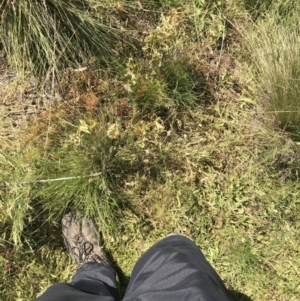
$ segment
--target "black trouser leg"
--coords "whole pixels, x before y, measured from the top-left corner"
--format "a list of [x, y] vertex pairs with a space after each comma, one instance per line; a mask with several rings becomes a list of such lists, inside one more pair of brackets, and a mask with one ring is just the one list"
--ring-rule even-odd
[[189, 239], [180, 235], [174, 235], [165, 238], [149, 249], [139, 260], [135, 266], [123, 301], [161, 301], [177, 301], [181, 300], [192, 301], [229, 301], [230, 297], [220, 277], [208, 262], [195, 244]]
[[58, 283], [54, 284], [47, 289], [43, 295], [36, 299], [36, 301], [82, 301], [88, 300], [91, 301], [117, 301], [120, 299], [119, 295], [118, 286], [116, 280], [116, 273], [113, 267], [104, 265], [99, 263], [86, 263], [76, 271], [70, 284], [64, 283]]

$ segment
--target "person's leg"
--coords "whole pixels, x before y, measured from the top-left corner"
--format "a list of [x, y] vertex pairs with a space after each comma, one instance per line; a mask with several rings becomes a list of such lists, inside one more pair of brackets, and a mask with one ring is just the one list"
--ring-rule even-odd
[[102, 296], [113, 296], [117, 300], [119, 300], [119, 294], [118, 285], [116, 279], [116, 273], [115, 269], [111, 266], [109, 266], [94, 262], [90, 263], [87, 263], [80, 267], [77, 271], [72, 280], [71, 284], [74, 288], [91, 293]]
[[115, 301], [120, 300], [118, 284], [116, 278], [116, 272], [109, 260], [103, 248], [100, 244], [99, 236], [92, 222], [79, 213], [70, 213], [65, 215], [62, 221], [62, 228], [65, 244], [71, 256], [74, 260], [78, 267], [76, 272], [72, 279], [71, 283], [57, 283], [49, 287], [36, 301], [48, 301], [52, 300], [59, 301], [82, 301], [86, 300], [95, 301]]
[[132, 274], [124, 299], [124, 301], [134, 300], [145, 301], [159, 300], [168, 301], [186, 300], [189, 301], [227, 301], [231, 300], [229, 295], [220, 277], [212, 267], [198, 248], [190, 239], [180, 235], [172, 235], [161, 240], [152, 247], [139, 259], [134, 268]]
[[116, 281], [116, 273], [113, 267], [94, 262], [83, 264], [79, 269], [78, 268], [70, 283], [56, 283], [49, 287], [36, 301], [48, 301], [52, 300], [59, 301], [83, 301], [87, 300], [92, 301], [116, 301], [120, 299], [119, 294], [118, 285]]

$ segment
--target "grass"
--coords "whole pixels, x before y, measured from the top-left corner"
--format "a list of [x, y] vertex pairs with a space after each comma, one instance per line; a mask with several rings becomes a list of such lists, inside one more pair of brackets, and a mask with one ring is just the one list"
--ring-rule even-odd
[[[297, 22], [295, 21], [300, 9], [298, 3], [289, 0], [288, 2], [275, 5], [271, 8], [272, 13], [268, 15], [263, 19], [258, 21], [246, 36], [249, 42], [255, 68], [258, 75], [258, 80], [262, 97], [267, 108], [275, 117], [279, 124], [284, 128], [296, 131], [299, 129], [300, 120], [299, 91], [298, 85], [299, 77], [299, 43]], [[289, 7], [293, 7], [292, 11]]]
[[[87, 57], [98, 57], [102, 62], [115, 57], [114, 46], [117, 42], [117, 30], [111, 26], [113, 22], [109, 20], [109, 16], [101, 13], [106, 3], [100, 5], [95, 1], [91, 0], [81, 1], [45, 1], [40, 3], [29, 0], [18, 1], [17, 3], [8, 0], [1, 2], [0, 10], [2, 15], [0, 26], [0, 42], [5, 50], [7, 56], [11, 65], [20, 73], [29, 72], [39, 75], [54, 71], [57, 73], [64, 67], [69, 66], [77, 67], [83, 64], [88, 64]], [[99, 13], [101, 18], [94, 17]]]
[[[52, 94], [47, 96], [47, 87], [33, 86], [30, 76], [21, 84], [0, 74], [5, 80], [5, 88], [1, 92], [2, 106], [0, 112], [0, 285], [3, 300], [31, 300], [38, 296], [53, 282], [70, 280], [75, 268], [65, 251], [61, 237], [60, 220], [64, 213], [73, 208], [80, 209], [95, 220], [105, 239], [105, 246], [121, 270], [124, 289], [134, 264], [141, 254], [164, 235], [174, 231], [185, 234], [193, 239], [222, 277], [235, 300], [298, 300], [299, 282], [299, 177], [300, 161], [297, 143], [274, 123], [264, 99], [265, 95], [257, 92], [269, 73], [258, 72], [255, 52], [252, 57], [241, 36], [242, 27], [233, 27], [229, 24], [249, 24], [249, 36], [257, 36], [256, 45], [259, 50], [264, 25], [267, 20], [263, 6], [253, 20], [242, 2], [238, 5], [230, 1], [218, 4], [207, 1], [195, 1], [184, 5], [177, 1], [169, 1], [158, 6], [150, 1], [142, 3], [143, 8], [131, 4], [123, 7], [119, 1], [111, 3], [111, 19], [128, 17], [127, 32], [134, 42], [130, 51], [125, 49], [116, 62], [97, 69], [90, 66], [81, 69], [65, 68], [60, 71], [59, 79], [52, 87]], [[27, 113], [30, 107], [35, 107], [35, 114]], [[273, 42], [275, 48], [278, 39]]]

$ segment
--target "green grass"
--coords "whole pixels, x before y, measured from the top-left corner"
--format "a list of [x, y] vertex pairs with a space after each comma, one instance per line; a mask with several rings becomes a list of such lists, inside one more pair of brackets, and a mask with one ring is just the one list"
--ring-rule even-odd
[[[261, 69], [256, 53], [250, 53], [239, 33], [244, 29], [230, 24], [249, 24], [249, 33], [258, 49], [263, 46], [261, 36], [267, 20], [263, 6], [252, 20], [241, 1], [238, 6], [231, 1], [215, 4], [210, 1], [195, 0], [183, 5], [174, 0], [162, 3], [148, 1], [142, 4], [146, 11], [132, 3], [111, 2], [110, 8], [114, 19], [129, 17], [126, 32], [135, 43], [118, 58], [118, 62], [95, 69], [62, 69], [49, 103], [45, 97], [48, 91], [40, 86], [33, 87], [29, 77], [19, 86], [20, 81], [8, 83], [0, 93], [4, 103], [0, 111], [0, 286], [3, 300], [31, 300], [42, 293], [53, 282], [70, 280], [75, 268], [65, 251], [61, 236], [60, 221], [64, 213], [71, 209], [78, 208], [94, 219], [105, 240], [105, 246], [121, 270], [124, 289], [136, 260], [155, 242], [167, 234], [174, 231], [187, 235], [193, 239], [222, 277], [235, 300], [299, 300], [299, 243], [300, 231], [299, 174], [300, 168], [299, 145], [273, 122], [264, 94], [257, 92], [261, 83], [275, 83], [267, 76], [272, 74], [272, 66], [277, 66], [271, 56], [261, 55], [269, 71]], [[39, 111], [32, 115], [26, 114], [26, 105], [39, 104]], [[276, 79], [287, 86], [288, 73], [281, 72]], [[296, 57], [296, 50], [287, 47], [284, 59]], [[273, 48], [280, 47], [285, 40], [273, 39]], [[274, 96], [278, 95], [279, 85], [274, 85]], [[270, 99], [272, 90], [265, 84]], [[288, 59], [285, 66], [290, 67]]]
[[249, 43], [249, 49], [252, 54], [252, 60], [255, 67], [255, 76], [262, 96], [262, 100], [268, 109], [275, 117], [281, 127], [296, 131], [299, 131], [300, 119], [299, 86], [298, 88], [299, 76], [299, 51], [300, 47], [298, 33], [297, 23], [296, 19], [299, 14], [300, 8], [298, 2], [292, 1], [286, 1], [288, 2], [275, 4], [271, 9], [271, 13], [261, 20], [254, 24], [252, 29], [245, 35]]
[[[116, 50], [113, 54], [114, 47], [117, 43], [117, 29], [112, 26], [113, 21], [109, 20], [110, 16], [103, 14], [105, 3], [99, 5], [95, 0], [75, 1], [50, 1], [38, 2], [30, 0], [24, 0], [16, 2], [8, 0], [1, 2], [0, 9], [2, 15], [0, 25], [0, 42], [5, 51], [11, 65], [20, 73], [32, 72], [37, 75], [52, 72], [53, 69], [57, 73], [64, 67], [69, 66], [78, 67], [81, 65], [89, 64], [88, 57], [91, 61], [92, 56], [96, 57], [102, 62], [111, 59], [116, 56]], [[95, 18], [99, 11], [101, 18]]]

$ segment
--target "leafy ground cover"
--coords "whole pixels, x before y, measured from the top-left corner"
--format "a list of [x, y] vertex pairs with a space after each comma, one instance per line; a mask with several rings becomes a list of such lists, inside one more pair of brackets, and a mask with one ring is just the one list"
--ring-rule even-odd
[[[268, 0], [258, 6], [256, 1], [189, 1], [185, 4], [175, 1], [111, 2], [92, 16], [101, 22], [100, 13], [109, 13], [119, 33], [118, 50], [109, 61], [95, 60], [81, 61], [49, 73], [43, 81], [28, 75], [20, 79], [7, 63], [7, 55], [2, 56], [1, 84], [0, 139], [0, 222], [0, 285], [3, 300], [31, 300], [41, 293], [53, 282], [70, 280], [75, 268], [64, 249], [59, 223], [64, 213], [71, 209], [80, 209], [95, 220], [105, 239], [105, 246], [118, 267], [124, 288], [138, 257], [164, 235], [174, 231], [185, 234], [194, 240], [224, 280], [235, 300], [299, 300], [299, 244], [300, 234], [299, 175], [300, 163], [299, 142], [293, 140], [297, 135], [282, 131], [274, 108], [270, 109], [268, 99], [289, 101], [290, 97], [281, 86], [291, 75], [287, 70], [281, 82], [279, 71], [273, 81], [272, 67], [292, 66], [268, 57], [268, 47], [261, 57], [265, 64], [259, 61], [255, 49], [265, 49], [266, 39], [262, 40], [272, 18], [278, 13], [279, 0], [271, 11]], [[297, 113], [285, 118], [284, 127], [291, 121], [293, 131], [297, 126]], [[274, 39], [275, 32], [270, 36], [275, 50], [280, 51], [283, 40]], [[282, 57], [283, 62], [289, 54], [294, 60], [297, 53], [287, 50]], [[283, 26], [292, 26], [293, 15]], [[294, 100], [293, 111], [299, 108]]]

